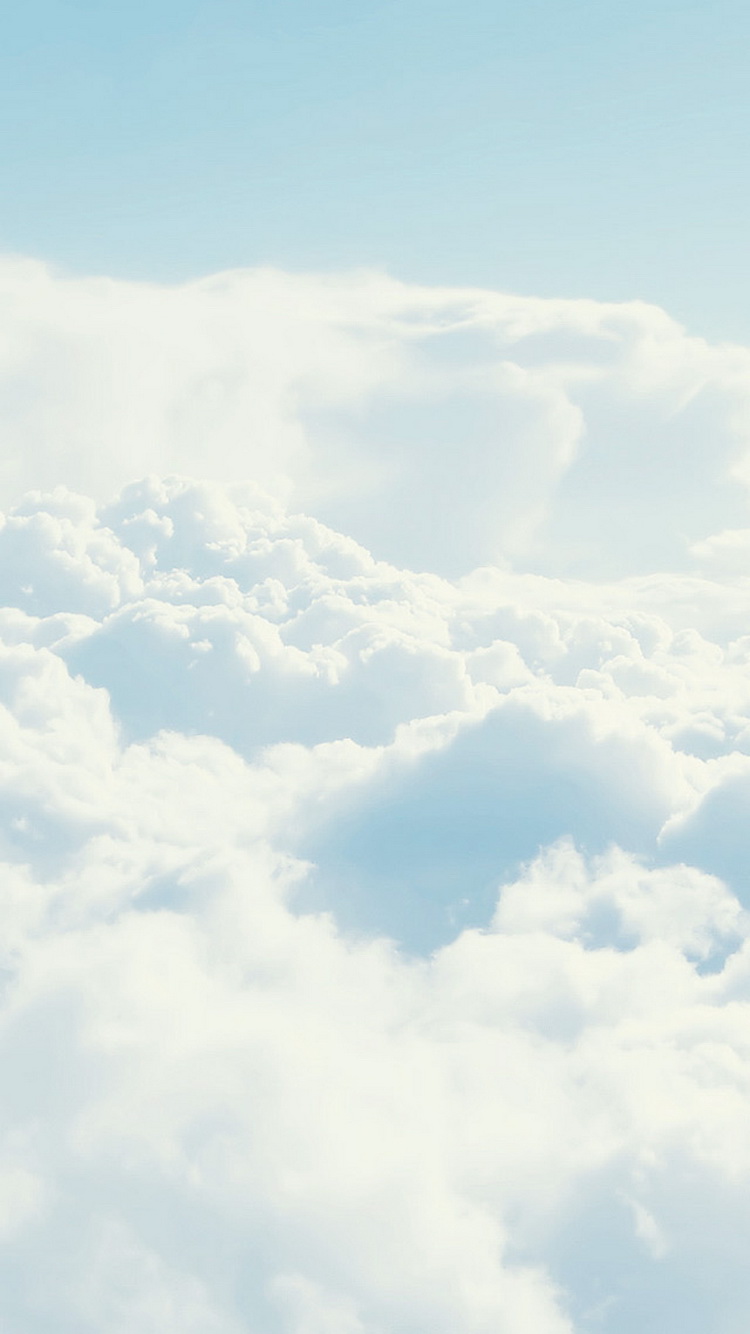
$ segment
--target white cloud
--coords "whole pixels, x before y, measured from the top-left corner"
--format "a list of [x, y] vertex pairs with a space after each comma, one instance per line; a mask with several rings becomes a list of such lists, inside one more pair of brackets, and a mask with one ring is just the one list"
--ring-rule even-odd
[[[750, 924], [745, 851], [750, 773], [750, 715], [742, 467], [750, 353], [691, 340], [657, 310], [414, 290], [375, 276], [318, 280], [242, 273], [173, 290], [61, 279], [9, 260], [3, 268], [7, 509], [0, 537], [0, 745], [2, 956], [0, 963], [0, 1318], [13, 1334], [170, 1334], [590, 1334], [731, 1334], [747, 1311]], [[138, 472], [212, 472], [212, 483]]]
[[745, 524], [748, 465], [750, 353], [744, 348], [713, 347], [685, 333], [659, 309], [642, 304], [526, 300], [478, 290], [414, 288], [374, 274], [296, 277], [269, 270], [234, 272], [172, 288], [56, 276], [37, 263], [7, 259], [0, 266], [4, 316], [0, 357], [0, 424], [4, 441], [3, 496], [12, 502], [29, 486], [66, 484], [103, 499], [140, 474], [179, 471], [230, 481], [248, 480], [314, 514], [396, 563], [457, 574], [494, 559], [522, 560], [548, 572], [607, 575], [683, 566], [692, 545]]

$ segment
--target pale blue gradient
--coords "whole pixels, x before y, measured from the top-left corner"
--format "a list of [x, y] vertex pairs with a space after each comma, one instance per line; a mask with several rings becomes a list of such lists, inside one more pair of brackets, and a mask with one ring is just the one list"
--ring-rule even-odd
[[73, 270], [170, 281], [226, 267], [268, 262], [299, 269], [377, 265], [414, 281], [489, 285], [537, 294], [654, 300], [707, 336], [750, 338], [746, 239], [749, 224], [747, 51], [750, 45], [750, 10], [738, 1], [587, 3], [390, 0], [279, 0], [245, 4], [234, 0], [150, 0], [129, 4], [34, 0], [5, 10], [0, 58], [2, 116], [0, 248], [43, 256]]

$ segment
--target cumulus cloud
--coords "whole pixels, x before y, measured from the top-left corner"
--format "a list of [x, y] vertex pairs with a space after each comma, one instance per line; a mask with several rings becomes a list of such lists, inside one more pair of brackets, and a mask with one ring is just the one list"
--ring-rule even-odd
[[598, 577], [686, 566], [692, 547], [744, 526], [750, 465], [749, 351], [742, 348], [709, 346], [650, 305], [530, 300], [478, 290], [414, 288], [379, 275], [293, 276], [270, 270], [232, 272], [173, 288], [57, 276], [35, 262], [7, 259], [0, 264], [3, 327], [0, 351], [0, 423], [5, 444], [1, 488], [11, 502], [26, 488], [66, 483], [103, 500], [136, 475], [176, 471], [228, 481], [252, 479], [274, 495], [356, 538], [382, 559], [455, 576], [488, 561], [522, 561], [528, 569]]
[[750, 797], [750, 723], [744, 509], [748, 351], [704, 345], [655, 310], [411, 289], [374, 275], [324, 279], [238, 273], [172, 290], [54, 277], [39, 266], [5, 262], [6, 509], [0, 528], [0, 777], [2, 878], [0, 1317], [12, 1334], [593, 1334], [734, 1334], [747, 1315], [750, 898], [744, 847]]

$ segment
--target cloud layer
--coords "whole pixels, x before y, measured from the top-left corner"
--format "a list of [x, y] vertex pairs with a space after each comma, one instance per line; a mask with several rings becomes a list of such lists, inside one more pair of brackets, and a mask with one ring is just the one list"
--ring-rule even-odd
[[374, 276], [311, 280], [270, 273], [232, 275], [171, 291], [54, 278], [38, 266], [6, 262], [6, 510], [0, 533], [0, 774], [2, 885], [0, 1312], [10, 1334], [629, 1334], [740, 1334], [747, 1316], [750, 928], [745, 831], [750, 800], [750, 689], [744, 480], [749, 352], [691, 340], [658, 310], [410, 289]]

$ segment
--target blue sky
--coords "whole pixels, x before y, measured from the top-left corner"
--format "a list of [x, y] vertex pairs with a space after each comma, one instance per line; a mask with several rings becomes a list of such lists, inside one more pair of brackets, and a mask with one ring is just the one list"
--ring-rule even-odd
[[226, 0], [117, 4], [34, 0], [6, 11], [0, 65], [2, 112], [7, 129], [0, 152], [3, 192], [0, 247], [35, 254], [71, 270], [168, 281], [266, 261], [296, 270], [378, 265], [409, 281], [492, 286], [537, 295], [653, 299], [697, 331], [715, 337], [750, 338], [746, 239], [750, 223], [747, 86], [750, 10], [736, 0], [694, 3], [533, 3], [319, 2], [240, 3]]

